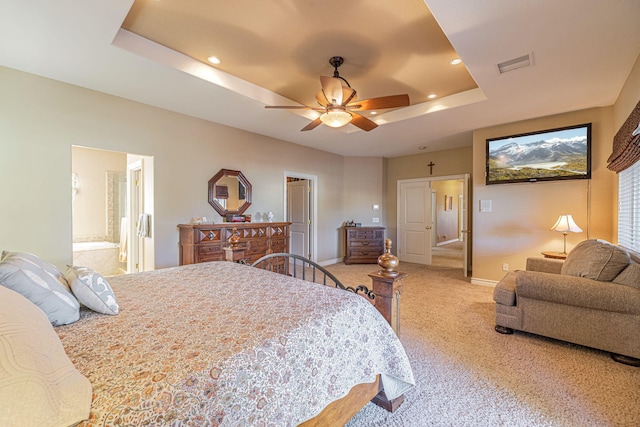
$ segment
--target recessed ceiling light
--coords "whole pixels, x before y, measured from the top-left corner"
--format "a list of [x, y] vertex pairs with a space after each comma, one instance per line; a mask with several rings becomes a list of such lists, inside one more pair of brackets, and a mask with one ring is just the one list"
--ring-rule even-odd
[[375, 115], [378, 113], [375, 111], [371, 111], [370, 113], [371, 115]]
[[420, 150], [424, 150], [428, 147], [426, 146], [419, 146], [418, 149]]
[[462, 60], [460, 58], [456, 58], [450, 61], [451, 66], [452, 65], [457, 65], [462, 63]]
[[436, 95], [438, 94], [432, 93], [427, 96], [429, 100], [430, 99], [434, 99], [438, 96]]
[[210, 56], [209, 58], [208, 56], [208, 61], [213, 64], [216, 65], [220, 64], [221, 62], [221, 61], [218, 57], [214, 56]]

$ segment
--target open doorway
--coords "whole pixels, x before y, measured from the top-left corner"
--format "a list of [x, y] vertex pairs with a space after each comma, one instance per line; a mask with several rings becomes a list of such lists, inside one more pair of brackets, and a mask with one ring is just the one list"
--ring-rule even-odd
[[315, 261], [317, 260], [317, 244], [316, 240], [317, 228], [316, 220], [317, 216], [317, 194], [316, 190], [317, 176], [295, 172], [285, 171], [284, 181], [285, 181], [284, 209], [285, 215], [285, 221], [290, 222], [290, 253], [302, 256]]
[[[153, 161], [152, 157], [132, 155], [128, 153], [77, 146], [72, 146], [72, 196], [73, 264], [88, 267], [105, 276], [110, 276], [154, 269], [154, 260], [152, 227], [153, 199]], [[146, 213], [146, 226], [141, 236], [139, 213]], [[132, 166], [137, 170], [137, 175], [132, 175]]]
[[399, 256], [401, 261], [463, 269], [465, 276], [470, 274], [468, 250], [468, 211], [467, 204], [468, 198], [469, 174], [462, 175], [422, 178], [398, 181], [398, 240]]

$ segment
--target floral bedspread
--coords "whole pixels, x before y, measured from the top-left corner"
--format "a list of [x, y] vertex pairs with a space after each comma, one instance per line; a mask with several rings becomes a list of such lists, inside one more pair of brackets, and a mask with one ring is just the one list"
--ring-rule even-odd
[[355, 384], [373, 381], [381, 373], [387, 397], [392, 398], [403, 393], [415, 383], [404, 349], [390, 327], [373, 306], [362, 297], [340, 290], [230, 262], [212, 262], [109, 278], [121, 309], [119, 315], [111, 316], [83, 310], [79, 322], [55, 328], [69, 356], [80, 372], [91, 380], [94, 395], [90, 419], [79, 425], [88, 426], [293, 426], [315, 416], [329, 403], [347, 394]]

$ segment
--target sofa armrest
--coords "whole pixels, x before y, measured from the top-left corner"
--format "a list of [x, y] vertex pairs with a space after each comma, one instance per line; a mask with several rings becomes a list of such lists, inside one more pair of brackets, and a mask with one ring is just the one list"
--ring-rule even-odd
[[525, 297], [531, 299], [542, 300], [572, 306], [576, 306], [613, 312], [633, 314], [640, 314], [640, 289], [614, 283], [598, 281], [582, 277], [532, 271], [517, 271], [516, 276], [516, 298]]
[[562, 267], [564, 263], [564, 260], [545, 258], [535, 257], [527, 258], [526, 265], [526, 270], [531, 271], [536, 271], [550, 273], [560, 274]]

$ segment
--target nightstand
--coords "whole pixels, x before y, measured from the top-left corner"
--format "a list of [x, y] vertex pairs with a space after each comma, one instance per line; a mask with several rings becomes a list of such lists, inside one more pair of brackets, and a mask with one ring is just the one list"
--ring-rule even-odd
[[560, 259], [564, 260], [567, 256], [567, 253], [558, 252], [550, 251], [543, 251], [542, 254], [545, 258]]

